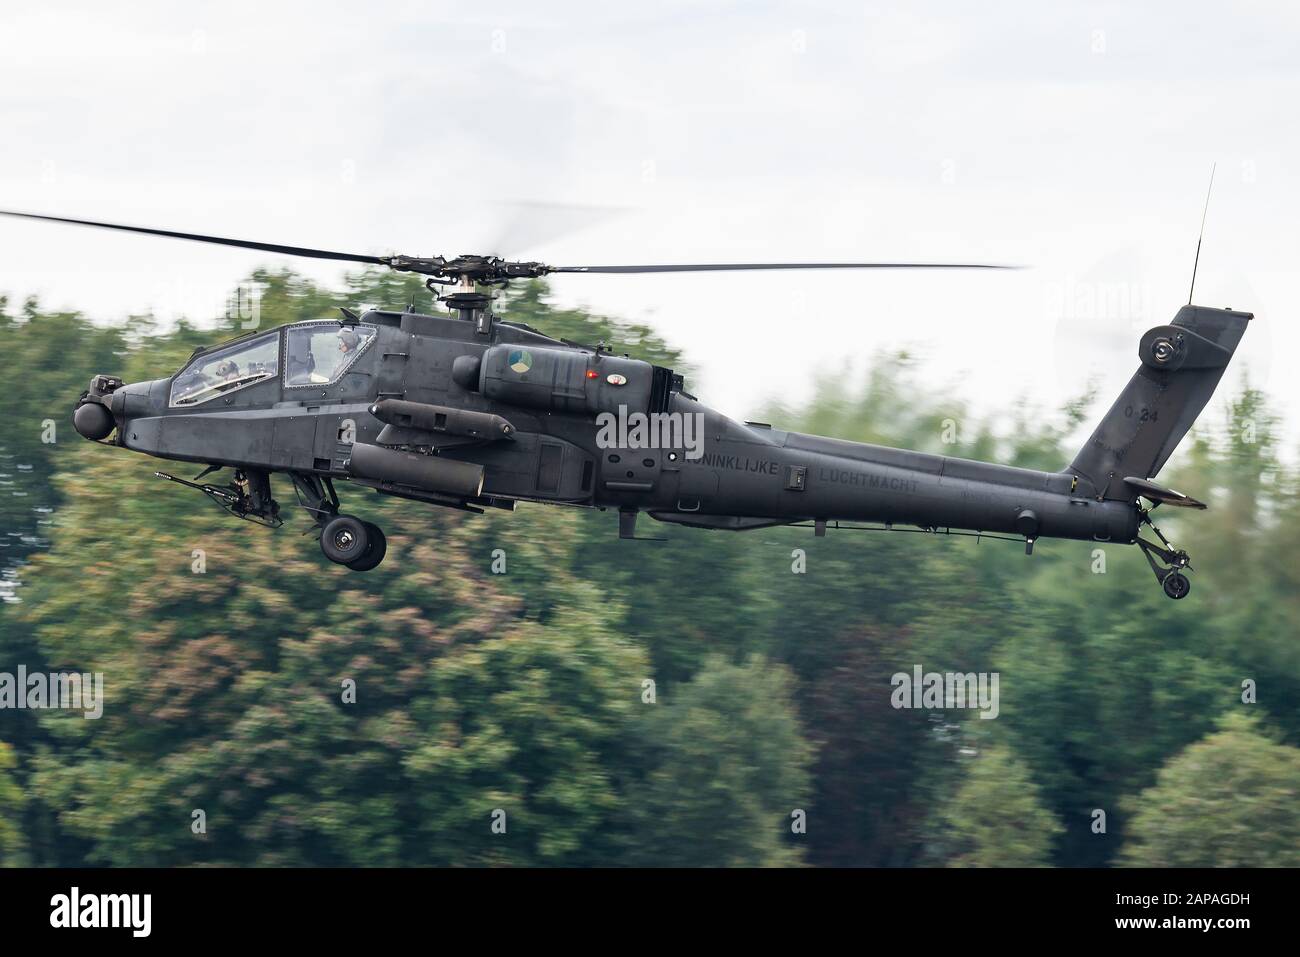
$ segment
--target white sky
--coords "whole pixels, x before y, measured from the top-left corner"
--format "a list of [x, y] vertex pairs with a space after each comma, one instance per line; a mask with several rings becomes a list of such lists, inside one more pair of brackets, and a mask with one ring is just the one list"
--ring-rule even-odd
[[[1300, 304], [1294, 273], [1300, 254], [1299, 6], [1280, 3], [907, 4], [824, 3], [481, 4], [227, 3], [44, 4], [0, 11], [0, 206], [366, 253], [502, 252], [557, 264], [838, 259], [998, 261], [1032, 266], [1017, 273], [742, 274], [553, 278], [557, 299], [652, 324], [699, 367], [692, 391], [734, 416], [753, 416], [766, 396], [806, 397], [814, 376], [860, 367], [877, 350], [909, 346], [924, 355], [930, 372], [990, 412], [1026, 399], [1054, 406], [1097, 378], [1106, 403], [1136, 366], [1137, 336], [1184, 303], [1210, 167], [1219, 164], [1195, 298], [1258, 313], [1228, 380], [1243, 368], [1280, 403], [1293, 440], [1300, 381], [1271, 360]], [[200, 318], [218, 313], [231, 287], [255, 265], [283, 263], [328, 282], [341, 274], [334, 266], [178, 242], [0, 220], [0, 291], [116, 321], [132, 311]], [[494, 199], [626, 207], [629, 211], [550, 241], [539, 210], [507, 249], [493, 249], [509, 215]]]

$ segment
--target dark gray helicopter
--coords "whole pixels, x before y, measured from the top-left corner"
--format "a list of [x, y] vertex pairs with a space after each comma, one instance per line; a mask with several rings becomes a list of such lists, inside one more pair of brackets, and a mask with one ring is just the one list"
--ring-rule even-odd
[[[333, 482], [344, 479], [395, 496], [475, 512], [529, 501], [618, 510], [620, 538], [634, 538], [637, 515], [704, 529], [748, 530], [783, 525], [847, 528], [892, 528], [1022, 539], [1028, 555], [1040, 536], [1139, 545], [1168, 597], [1182, 599], [1190, 590], [1188, 554], [1173, 547], [1149, 519], [1158, 504], [1204, 509], [1203, 503], [1152, 481], [1210, 398], [1252, 315], [1190, 305], [1140, 338], [1138, 370], [1073, 462], [1060, 472], [1044, 472], [783, 431], [762, 423], [737, 423], [700, 403], [671, 369], [543, 335], [527, 326], [494, 318], [487, 288], [555, 273], [657, 273], [697, 271], [859, 268], [1006, 268], [982, 264], [887, 263], [721, 264], [556, 267], [489, 257], [377, 257], [23, 213], [1, 214], [227, 245], [296, 256], [370, 264], [420, 274], [451, 311], [443, 315], [382, 311], [292, 324], [199, 350], [171, 377], [129, 384], [112, 375], [96, 375], [76, 406], [73, 424], [83, 437], [164, 458], [207, 465], [194, 481], [156, 474], [203, 492], [240, 518], [282, 525], [269, 477], [283, 472], [320, 529], [320, 548], [330, 560], [362, 572], [381, 563], [387, 544], [378, 526], [342, 512]], [[198, 481], [221, 467], [235, 470], [225, 487]], [[1150, 525], [1160, 544], [1139, 536]]]

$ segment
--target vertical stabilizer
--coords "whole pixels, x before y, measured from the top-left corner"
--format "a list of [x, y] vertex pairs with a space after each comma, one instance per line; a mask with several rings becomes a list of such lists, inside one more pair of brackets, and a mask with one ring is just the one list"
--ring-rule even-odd
[[1081, 489], [1099, 498], [1132, 499], [1135, 492], [1124, 484], [1125, 477], [1154, 478], [1208, 402], [1253, 315], [1248, 313], [1187, 305], [1180, 309], [1171, 324], [1153, 328], [1143, 335], [1139, 347], [1140, 367], [1067, 470], [1078, 476]]

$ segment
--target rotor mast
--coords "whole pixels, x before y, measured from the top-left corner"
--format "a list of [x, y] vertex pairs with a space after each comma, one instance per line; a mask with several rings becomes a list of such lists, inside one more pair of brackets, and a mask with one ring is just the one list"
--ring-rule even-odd
[[[490, 337], [494, 317], [491, 310], [493, 295], [480, 291], [479, 286], [506, 286], [511, 278], [537, 278], [547, 274], [549, 268], [537, 262], [512, 262], [493, 257], [462, 255], [449, 260], [442, 257], [419, 259], [396, 256], [390, 258], [384, 263], [397, 271], [408, 271], [426, 275], [426, 287], [461, 319], [474, 324], [476, 334]], [[438, 286], [455, 288], [444, 296]]]
[[478, 335], [490, 336], [492, 327], [493, 317], [491, 310], [492, 296], [477, 290], [477, 284], [471, 276], [461, 275], [456, 282], [456, 292], [441, 298], [433, 288], [434, 280], [426, 280], [426, 285], [440, 298], [447, 304], [448, 308], [456, 311], [461, 320], [472, 322]]

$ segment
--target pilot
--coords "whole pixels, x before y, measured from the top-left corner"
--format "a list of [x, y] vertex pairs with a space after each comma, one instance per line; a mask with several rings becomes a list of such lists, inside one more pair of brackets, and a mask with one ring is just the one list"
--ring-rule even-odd
[[350, 329], [345, 328], [340, 331], [339, 336], [340, 365], [347, 363], [357, 351], [359, 344], [359, 337], [355, 331]]
[[233, 360], [227, 359], [218, 364], [216, 371], [217, 377], [229, 381], [239, 376], [239, 369], [237, 364]]

